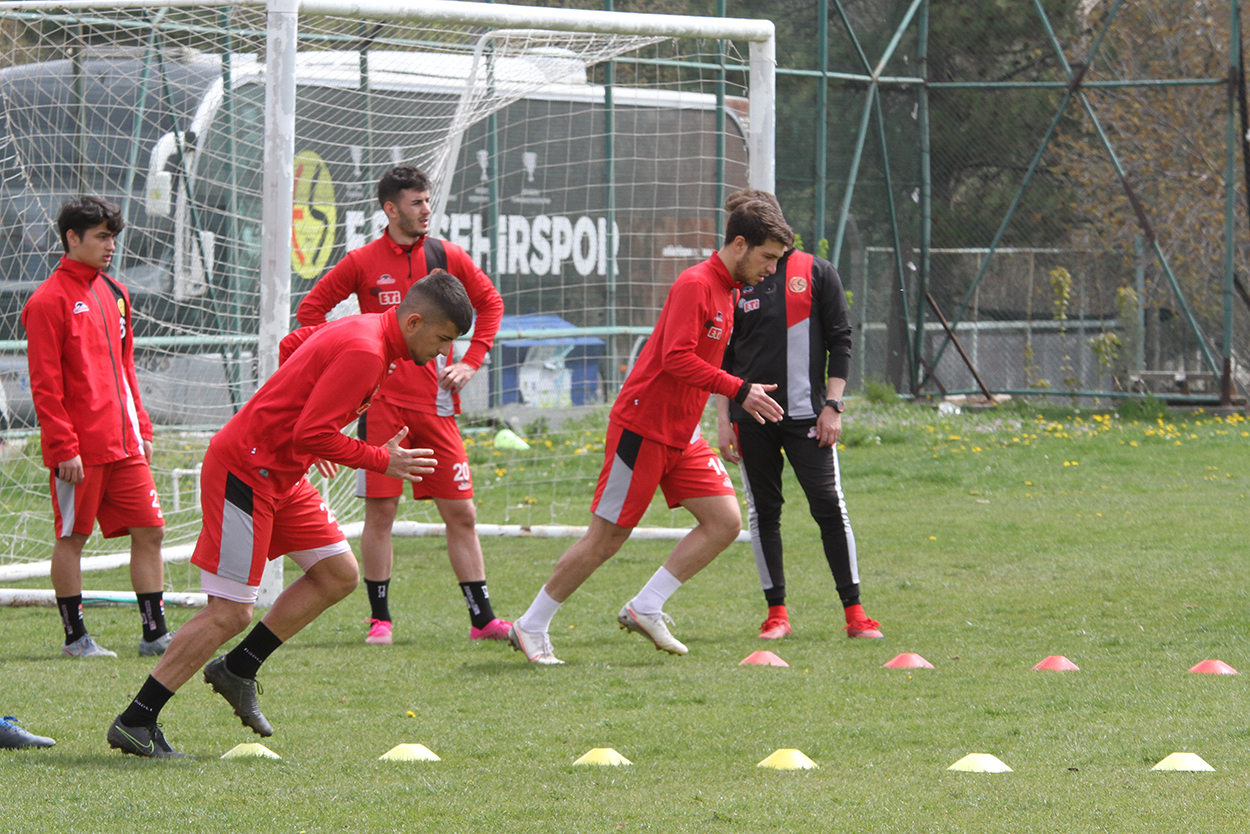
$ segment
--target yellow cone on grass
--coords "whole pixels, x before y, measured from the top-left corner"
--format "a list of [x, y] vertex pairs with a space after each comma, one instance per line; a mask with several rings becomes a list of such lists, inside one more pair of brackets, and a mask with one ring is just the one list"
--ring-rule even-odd
[[237, 745], [222, 755], [222, 759], [232, 758], [255, 757], [274, 759], [280, 759], [280, 756], [262, 744], [253, 742], [254, 743], [242, 743]]
[[799, 750], [791, 748], [783, 748], [776, 751], [760, 762], [756, 767], [764, 767], [781, 770], [810, 769], [818, 769], [819, 765]]
[[439, 757], [422, 744], [403, 743], [396, 746], [381, 756], [378, 760], [395, 761], [441, 761]]
[[1013, 772], [1011, 768], [991, 754], [974, 754], [967, 755], [946, 769], [951, 771], [996, 773], [1003, 772]]
[[527, 451], [530, 447], [528, 443], [513, 431], [509, 429], [503, 429], [496, 433], [494, 440], [495, 449], [522, 451]]
[[1174, 752], [1163, 759], [1152, 768], [1153, 771], [1194, 772], [1209, 771], [1214, 771], [1213, 767], [1196, 754], [1192, 753]]
[[613, 766], [629, 765], [633, 763], [612, 748], [593, 748], [576, 760], [573, 764], [578, 765], [590, 765]]

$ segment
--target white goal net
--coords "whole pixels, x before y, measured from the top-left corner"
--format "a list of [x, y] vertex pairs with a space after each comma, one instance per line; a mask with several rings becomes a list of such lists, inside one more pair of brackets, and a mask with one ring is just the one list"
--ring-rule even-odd
[[[0, 564], [45, 560], [50, 550], [51, 510], [25, 360], [21, 307], [61, 254], [53, 220], [66, 197], [92, 193], [120, 204], [127, 224], [111, 271], [134, 296], [137, 370], [144, 404], [157, 426], [155, 473], [167, 515], [167, 546], [192, 541], [199, 527], [196, 467], [209, 438], [246, 400], [272, 366], [272, 342], [294, 324], [293, 308], [319, 278], [348, 251], [373, 239], [385, 223], [375, 197], [378, 176], [396, 163], [421, 166], [435, 182], [437, 235], [464, 247], [494, 281], [505, 301], [505, 322], [488, 361], [463, 394], [463, 423], [482, 522], [501, 524], [582, 523], [601, 457], [603, 416], [677, 274], [720, 245], [721, 201], [737, 187], [772, 185], [771, 26], [760, 22], [583, 12], [448, 2], [403, 6], [291, 3], [295, 50], [273, 36], [277, 14], [260, 3], [68, 3], [0, 3], [0, 481], [4, 507]], [[284, 66], [294, 95], [293, 121], [274, 124], [274, 75]], [[327, 489], [340, 519], [359, 519], [362, 511], [342, 476]], [[275, 166], [267, 146], [280, 131], [290, 131], [294, 157]], [[526, 439], [529, 450], [497, 448], [494, 434], [508, 424]], [[438, 521], [431, 507], [406, 502], [401, 520]], [[96, 536], [88, 553], [124, 550]], [[645, 524], [672, 524], [667, 510], [655, 510]], [[274, 251], [291, 266], [272, 269]], [[290, 292], [266, 295], [266, 281]]]

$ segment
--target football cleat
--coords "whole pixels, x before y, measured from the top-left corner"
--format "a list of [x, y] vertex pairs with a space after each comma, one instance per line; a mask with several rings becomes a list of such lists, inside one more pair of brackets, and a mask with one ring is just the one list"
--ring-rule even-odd
[[73, 643], [63, 645], [62, 650], [65, 656], [81, 658], [96, 657], [117, 657], [116, 653], [102, 647], [95, 642], [92, 635], [85, 634]]
[[273, 728], [260, 711], [257, 698], [261, 691], [257, 681], [240, 677], [229, 671], [226, 665], [226, 656], [222, 655], [208, 663], [204, 668], [204, 680], [230, 704], [242, 723], [262, 737], [273, 736]]
[[769, 618], [764, 621], [761, 626], [759, 635], [760, 639], [779, 639], [790, 635], [792, 631], [788, 618], [780, 617], [782, 618]]
[[0, 721], [0, 749], [44, 748], [54, 746], [56, 743], [54, 739], [33, 734], [17, 725], [17, 719], [12, 716], [5, 716]]
[[126, 726], [121, 723], [121, 716], [117, 716], [107, 732], [107, 739], [110, 747], [122, 750], [125, 753], [142, 757], [159, 758], [191, 758], [186, 754], [174, 750], [165, 739], [159, 724], [154, 723], [139, 727]]
[[138, 648], [138, 654], [141, 656], [158, 656], [163, 655], [174, 635], [174, 632], [168, 632], [155, 639], [150, 641], [141, 639]]
[[391, 645], [393, 641], [392, 632], [392, 622], [384, 620], [371, 619], [369, 633], [365, 639], [365, 643], [371, 645]]
[[523, 630], [514, 623], [510, 628], [508, 634], [508, 640], [514, 649], [523, 653], [530, 662], [546, 665], [563, 665], [564, 662], [555, 657], [553, 648], [548, 632], [531, 632]]
[[848, 638], [883, 638], [884, 636], [880, 629], [880, 623], [865, 616], [864, 618], [855, 620], [847, 624], [843, 630], [846, 631]]
[[470, 630], [470, 640], [509, 640], [509, 632], [513, 624], [498, 618], [496, 618], [480, 629], [472, 626]]
[[685, 655], [688, 650], [686, 646], [672, 636], [664, 623], [674, 621], [667, 614], [660, 612], [653, 614], [642, 614], [634, 611], [628, 603], [618, 613], [618, 623], [623, 630], [642, 634], [652, 640], [657, 649], [678, 655]]

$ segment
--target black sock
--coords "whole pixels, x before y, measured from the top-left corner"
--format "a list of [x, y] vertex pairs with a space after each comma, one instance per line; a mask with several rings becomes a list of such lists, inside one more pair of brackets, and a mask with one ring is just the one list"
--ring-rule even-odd
[[237, 676], [246, 679], [255, 679], [261, 664], [283, 643], [263, 622], [259, 622], [243, 641], [226, 655], [226, 669]]
[[371, 610], [371, 618], [390, 622], [391, 618], [389, 610], [388, 595], [390, 580], [376, 581], [365, 579], [366, 588]]
[[87, 634], [83, 617], [82, 602], [82, 594], [65, 597], [57, 597], [57, 603], [66, 636], [64, 644], [69, 645]]
[[149, 675], [143, 686], [127, 709], [119, 716], [122, 724], [131, 727], [148, 726], [155, 723], [159, 714], [167, 702], [173, 697], [174, 693], [161, 684]]
[[775, 586], [764, 591], [765, 600], [768, 606], [784, 605], [786, 597], [786, 589], [784, 585]]
[[479, 629], [484, 627], [494, 620], [495, 616], [489, 598], [486, 581], [475, 581], [458, 583], [465, 597], [471, 620], [472, 626]]
[[164, 610], [163, 597], [163, 592], [136, 594], [143, 631], [143, 640], [148, 641], [156, 640], [167, 632]]
[[838, 586], [837, 591], [841, 600], [844, 609], [860, 603], [860, 588], [859, 584], [851, 584], [843, 586]]

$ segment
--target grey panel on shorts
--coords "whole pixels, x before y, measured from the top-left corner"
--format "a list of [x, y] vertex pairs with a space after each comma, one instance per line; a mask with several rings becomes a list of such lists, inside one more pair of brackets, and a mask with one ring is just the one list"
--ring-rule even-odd
[[72, 535], [74, 525], [76, 521], [75, 502], [75, 485], [66, 482], [54, 476], [57, 503], [62, 522], [61, 527], [57, 532], [60, 539]]
[[220, 577], [247, 584], [252, 564], [254, 545], [254, 533], [253, 520], [250, 512], [232, 503], [228, 498], [223, 504], [223, 513], [219, 562], [216, 574]]
[[632, 482], [632, 468], [618, 455], [614, 456], [611, 468], [602, 496], [594, 511], [596, 515], [614, 524], [618, 522]]

